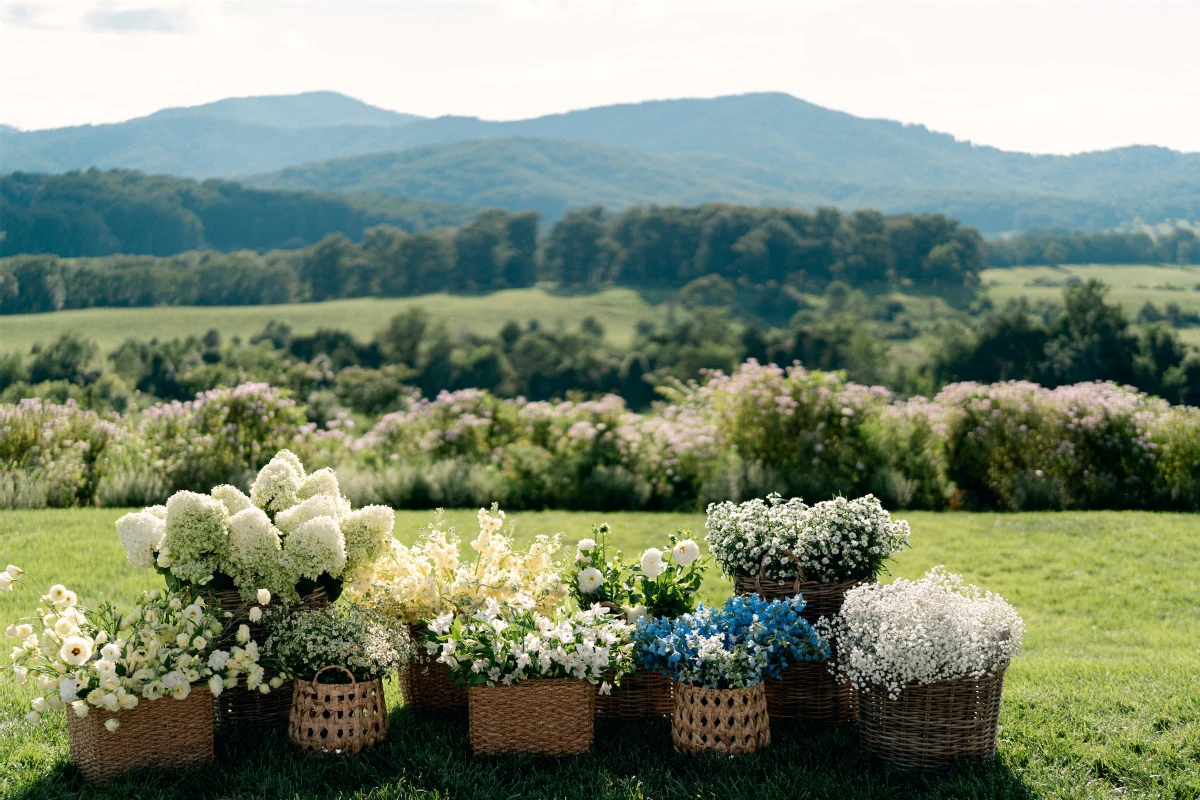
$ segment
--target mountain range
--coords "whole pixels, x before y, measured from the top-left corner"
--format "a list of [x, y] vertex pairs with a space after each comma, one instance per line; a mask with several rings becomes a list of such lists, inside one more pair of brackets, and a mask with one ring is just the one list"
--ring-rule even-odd
[[468, 117], [425, 118], [384, 110], [330, 91], [278, 97], [232, 98], [196, 107], [167, 109], [127, 122], [26, 132], [0, 125], [0, 171], [59, 172], [98, 166], [198, 178], [237, 178], [264, 188], [385, 193], [466, 205], [538, 210], [552, 220], [568, 209], [598, 203], [615, 208], [640, 203], [691, 204], [714, 200], [753, 204], [877, 208], [886, 212], [943, 212], [987, 232], [1058, 226], [1098, 230], [1134, 220], [1200, 219], [1200, 155], [1144, 145], [1068, 156], [1031, 155], [971, 144], [921, 126], [852, 116], [777, 92], [614, 105], [514, 121], [489, 121]]

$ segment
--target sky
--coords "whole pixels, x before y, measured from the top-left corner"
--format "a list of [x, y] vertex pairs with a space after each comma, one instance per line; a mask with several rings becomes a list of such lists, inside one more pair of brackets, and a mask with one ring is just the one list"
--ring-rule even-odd
[[840, 2], [836, 0], [394, 0], [390, 2], [172, 2], [161, 0], [0, 1], [0, 121], [26, 130], [125, 120], [171, 106], [195, 105], [225, 97], [335, 90], [384, 108], [427, 116], [450, 114], [513, 119], [621, 102], [776, 90], [855, 115], [919, 123], [976, 143], [1035, 153], [1072, 153], [1135, 144], [1152, 144], [1200, 152], [1200, 1], [1138, 2], [979, 0]]

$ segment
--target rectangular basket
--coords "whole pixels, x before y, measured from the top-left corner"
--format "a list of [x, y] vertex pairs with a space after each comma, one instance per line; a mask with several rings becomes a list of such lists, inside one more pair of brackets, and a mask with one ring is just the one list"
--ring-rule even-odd
[[86, 717], [80, 718], [71, 710], [67, 711], [70, 757], [87, 779], [97, 783], [106, 781], [134, 767], [147, 766], [170, 768], [213, 761], [213, 731], [212, 696], [206, 686], [200, 684], [192, 687], [187, 698], [178, 700], [168, 697], [153, 701], [141, 700], [137, 707], [120, 712], [118, 730], [111, 732], [105, 728], [105, 722], [117, 715], [92, 707]]
[[423, 625], [409, 626], [410, 637], [416, 646], [417, 654], [413, 661], [399, 669], [398, 680], [405, 707], [414, 710], [436, 709], [442, 711], [452, 710], [465, 711], [468, 705], [467, 691], [453, 682], [449, 676], [448, 666], [436, 661], [436, 656], [428, 654], [422, 639], [426, 629]]
[[512, 686], [477, 686], [469, 688], [469, 736], [472, 749], [477, 756], [505, 753], [533, 753], [552, 756], [578, 755], [588, 751], [593, 743], [596, 688], [587, 681], [571, 679], [531, 679]]

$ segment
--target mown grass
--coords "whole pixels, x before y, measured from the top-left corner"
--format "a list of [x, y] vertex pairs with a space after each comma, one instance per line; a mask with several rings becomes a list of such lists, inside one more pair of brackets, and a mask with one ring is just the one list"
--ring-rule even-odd
[[982, 272], [981, 282], [995, 303], [1002, 304], [1009, 299], [1024, 296], [1034, 301], [1041, 300], [1061, 302], [1062, 290], [1068, 280], [1074, 277], [1084, 281], [1097, 278], [1112, 288], [1108, 301], [1121, 304], [1132, 318], [1146, 302], [1153, 302], [1161, 311], [1168, 303], [1177, 303], [1183, 311], [1200, 311], [1200, 266], [1112, 265], [1064, 265], [1059, 267], [1042, 266], [989, 269]]
[[[465, 718], [416, 716], [401, 708], [391, 684], [391, 734], [388, 744], [358, 758], [317, 760], [295, 754], [282, 737], [218, 737], [218, 764], [174, 773], [147, 771], [130, 774], [102, 789], [87, 786], [69, 763], [62, 719], [31, 729], [22, 723], [30, 693], [7, 681], [0, 683], [0, 796], [7, 798], [117, 797], [296, 798], [510, 798], [514, 797], [679, 798], [1020, 798], [1200, 798], [1200, 520], [1194, 515], [1095, 512], [1052, 514], [910, 514], [914, 546], [895, 563], [893, 574], [914, 578], [939, 562], [1010, 599], [1027, 621], [1026, 653], [1007, 672], [998, 759], [935, 776], [906, 773], [875, 763], [857, 744], [851, 727], [777, 729], [771, 749], [743, 759], [689, 758], [672, 752], [667, 723], [599, 725], [593, 752], [571, 760], [472, 758], [467, 747]], [[119, 509], [0, 513], [0, 558], [76, 588], [87, 602], [124, 596], [157, 582], [154, 575], [127, 567], [112, 527]], [[563, 529], [571, 540], [588, 533], [592, 522], [608, 520], [618, 544], [633, 555], [680, 526], [702, 533], [703, 515], [608, 514], [547, 512], [514, 514], [519, 538]], [[397, 536], [409, 541], [429, 515], [423, 511], [398, 514]], [[30, 599], [5, 593], [0, 599], [0, 621], [28, 611]], [[729, 585], [714, 576], [702, 588], [706, 601], [720, 601]], [[474, 533], [472, 512], [449, 513], [468, 539]]]

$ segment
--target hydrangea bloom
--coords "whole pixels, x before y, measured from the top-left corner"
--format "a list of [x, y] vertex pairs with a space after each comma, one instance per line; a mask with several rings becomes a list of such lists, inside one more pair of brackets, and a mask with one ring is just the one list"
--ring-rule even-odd
[[335, 578], [339, 577], [346, 564], [344, 537], [336, 518], [329, 516], [321, 516], [307, 520], [292, 531], [286, 538], [284, 544], [284, 556], [289, 567], [300, 576], [315, 580], [324, 572]]
[[119, 538], [126, 551], [128, 561], [133, 567], [148, 568], [154, 566], [157, 551], [161, 549], [162, 541], [165, 534], [165, 521], [148, 509], [140, 512], [129, 513], [118, 519], [116, 523]]
[[271, 513], [277, 513], [294, 505], [297, 499], [297, 495], [305, 478], [303, 467], [295, 456], [289, 450], [282, 450], [261, 469], [251, 487], [250, 498], [255, 505]]
[[220, 501], [210, 496], [191, 492], [178, 492], [168, 500], [162, 551], [170, 561], [166, 564], [158, 563], [169, 568], [172, 574], [182, 581], [197, 584], [210, 580], [228, 554], [229, 546], [226, 522], [228, 512]]

